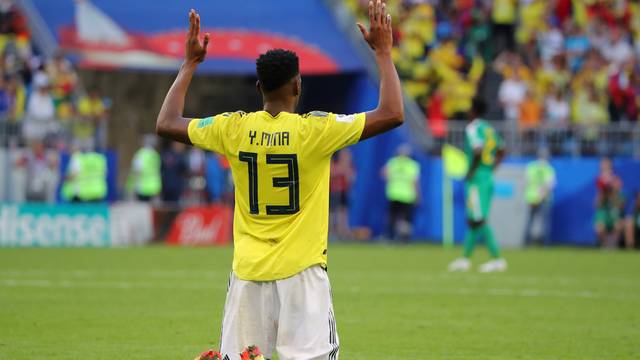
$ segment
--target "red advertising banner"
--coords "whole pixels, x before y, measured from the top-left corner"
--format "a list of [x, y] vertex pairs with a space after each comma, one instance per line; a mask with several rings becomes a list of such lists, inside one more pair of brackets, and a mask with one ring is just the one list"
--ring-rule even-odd
[[232, 222], [233, 210], [228, 207], [216, 205], [204, 206], [191, 207], [186, 209], [178, 215], [172, 226], [167, 238], [167, 243], [174, 245], [196, 246], [211, 245], [225, 245], [230, 243], [232, 236]]

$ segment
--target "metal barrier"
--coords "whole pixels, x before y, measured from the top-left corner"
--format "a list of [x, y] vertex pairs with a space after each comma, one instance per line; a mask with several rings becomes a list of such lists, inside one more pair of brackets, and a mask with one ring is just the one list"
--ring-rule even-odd
[[[47, 145], [58, 147], [62, 144], [70, 147], [74, 141], [80, 145], [94, 147], [98, 149], [105, 149], [107, 144], [107, 125], [108, 119], [101, 120], [96, 123], [89, 123], [76, 117], [63, 120], [58, 119], [42, 120], [30, 120], [26, 117], [18, 120], [0, 116], [0, 148], [9, 148], [13, 146], [26, 145], [29, 138], [40, 139], [44, 141]], [[74, 138], [74, 126], [80, 124], [84, 126], [88, 125], [92, 128], [88, 132], [85, 127], [82, 133], [89, 134], [83, 139]]]
[[[590, 127], [571, 126], [566, 128], [556, 128], [544, 127], [532, 129], [519, 129], [516, 122], [504, 121], [489, 121], [502, 138], [506, 149], [510, 156], [535, 156], [540, 148], [545, 148], [549, 150], [552, 156], [570, 156], [574, 157], [587, 156], [614, 156], [640, 158], [640, 124], [627, 122], [612, 123], [604, 126]], [[448, 121], [446, 137], [439, 139], [436, 143], [433, 150], [439, 149], [439, 143], [446, 142], [462, 148], [464, 144], [465, 129], [467, 122], [463, 121]]]

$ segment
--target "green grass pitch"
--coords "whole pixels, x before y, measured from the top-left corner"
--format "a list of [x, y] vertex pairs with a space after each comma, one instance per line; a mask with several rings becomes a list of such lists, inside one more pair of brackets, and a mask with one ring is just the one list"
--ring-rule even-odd
[[[446, 264], [458, 254], [458, 250], [444, 250], [435, 246], [415, 245], [403, 247], [331, 244], [329, 265], [341, 343], [341, 358], [349, 360], [372, 359], [640, 359], [640, 253], [569, 249], [548, 249], [505, 252], [510, 264], [509, 272], [501, 274], [480, 274], [476, 272], [451, 274], [444, 271]], [[157, 247], [118, 249], [0, 249], [0, 360], [35, 359], [192, 359], [203, 350], [217, 346], [221, 316], [232, 253], [231, 248], [173, 248]], [[485, 251], [479, 250], [474, 265], [486, 259]]]

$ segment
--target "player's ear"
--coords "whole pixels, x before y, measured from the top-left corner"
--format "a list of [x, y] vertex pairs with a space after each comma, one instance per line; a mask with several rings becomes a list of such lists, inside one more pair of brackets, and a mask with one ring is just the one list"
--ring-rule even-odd
[[299, 96], [301, 92], [301, 77], [302, 76], [298, 75], [293, 79], [292, 84], [293, 82], [293, 95], [295, 96]]
[[257, 80], [256, 83], [256, 88], [260, 94], [262, 94], [261, 85], [259, 80]]

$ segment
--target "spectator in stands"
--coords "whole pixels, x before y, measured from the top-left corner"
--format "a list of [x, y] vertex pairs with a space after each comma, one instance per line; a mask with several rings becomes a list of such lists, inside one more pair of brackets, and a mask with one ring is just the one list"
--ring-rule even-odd
[[46, 77], [38, 77], [34, 79], [33, 86], [35, 90], [31, 94], [28, 101], [26, 114], [27, 118], [25, 121], [24, 136], [28, 139], [41, 139], [53, 132], [57, 131], [57, 125], [55, 121], [55, 109], [53, 99], [50, 93], [48, 81]]
[[554, 24], [551, 17], [548, 17], [547, 24], [547, 29], [540, 34], [540, 55], [542, 60], [545, 65], [552, 61], [554, 58], [562, 53], [564, 49], [564, 36], [559, 27]]
[[553, 57], [551, 61], [546, 70], [549, 82], [554, 86], [563, 89], [568, 89], [572, 76], [566, 60], [566, 57], [562, 54], [558, 54]]
[[551, 90], [545, 101], [546, 127], [553, 129], [563, 129], [568, 126], [570, 117], [570, 109], [569, 104], [562, 89], [556, 88]]
[[158, 196], [162, 189], [161, 166], [161, 160], [159, 155], [155, 148], [156, 138], [154, 135], [145, 135], [143, 139], [143, 145], [134, 155], [132, 162], [132, 170], [135, 186], [135, 193], [138, 201], [149, 202]]
[[600, 173], [596, 181], [597, 190], [595, 224], [595, 230], [598, 237], [598, 245], [604, 248], [616, 248], [620, 238], [622, 227], [622, 215], [621, 208], [623, 205], [623, 199], [621, 195], [622, 183], [618, 176], [614, 173], [612, 163], [609, 158], [602, 158], [600, 165]]
[[640, 249], [640, 192], [636, 192], [631, 210], [627, 217], [626, 222], [626, 232], [625, 230], [626, 244], [627, 248], [632, 249]]
[[574, 96], [575, 106], [575, 122], [578, 126], [581, 133], [581, 139], [583, 143], [582, 147], [585, 154], [594, 154], [598, 152], [599, 128], [609, 122], [609, 115], [602, 94], [599, 94], [594, 85], [590, 84], [584, 93]]
[[[631, 91], [633, 99], [630, 103], [630, 108], [628, 112], [630, 121], [640, 121], [640, 69], [636, 68], [632, 74], [630, 79], [631, 85]], [[640, 55], [638, 57], [640, 60]]]
[[509, 77], [504, 79], [499, 88], [498, 97], [504, 112], [505, 118], [508, 120], [516, 121], [519, 117], [521, 103], [525, 98], [527, 90], [527, 84], [522, 79], [519, 72], [515, 72]]
[[7, 82], [5, 88], [6, 92], [7, 108], [5, 115], [7, 123], [7, 134], [10, 136], [17, 136], [19, 133], [20, 124], [25, 112], [26, 94], [26, 90], [19, 77], [17, 76], [11, 76]]
[[229, 191], [233, 184], [229, 184], [230, 170], [229, 164], [227, 159], [217, 154], [210, 153], [206, 155], [206, 163], [205, 176], [208, 200], [212, 202], [223, 203], [230, 203]]
[[436, 90], [432, 96], [428, 100], [426, 108], [426, 123], [427, 127], [437, 142], [437, 149], [435, 149], [438, 153], [441, 146], [445, 141], [447, 133], [447, 118], [444, 113], [443, 104], [444, 98], [441, 90]]
[[206, 157], [204, 152], [200, 149], [194, 147], [189, 150], [187, 154], [188, 176], [187, 191], [185, 195], [185, 201], [191, 204], [201, 204], [205, 203], [207, 198], [205, 174], [206, 168]]
[[349, 149], [344, 149], [336, 153], [331, 161], [330, 178], [330, 234], [334, 237], [345, 239], [350, 237], [349, 220], [348, 216], [349, 204], [349, 194], [351, 186], [355, 178], [355, 171], [353, 167], [351, 153]]
[[609, 112], [611, 121], [616, 122], [622, 120], [628, 121], [633, 120], [636, 115], [637, 107], [634, 87], [636, 82], [637, 72], [634, 68], [635, 62], [631, 59], [625, 63], [622, 67], [609, 78]]
[[521, 132], [526, 132], [533, 129], [538, 128], [541, 124], [542, 117], [543, 113], [543, 109], [542, 105], [536, 97], [532, 90], [526, 90], [525, 96], [521, 103], [519, 109], [519, 125]]
[[544, 31], [546, 24], [545, 20], [547, 8], [548, 8], [547, 1], [543, 0], [530, 0], [528, 1], [520, 1], [520, 24], [516, 33], [517, 42], [522, 46], [526, 47], [530, 44], [535, 44], [537, 34]]
[[188, 170], [188, 166], [185, 152], [186, 148], [184, 144], [177, 142], [171, 142], [170, 146], [166, 147], [161, 156], [162, 165], [161, 169], [162, 187], [162, 201], [170, 203], [178, 203], [180, 200], [184, 190], [185, 176]]
[[26, 200], [30, 202], [38, 202], [55, 203], [56, 199], [56, 190], [59, 182], [58, 169], [58, 161], [57, 154], [46, 150], [41, 140], [32, 140], [30, 144], [29, 149], [25, 156], [27, 175]]
[[106, 126], [107, 108], [103, 99], [100, 94], [99, 90], [94, 88], [86, 95], [81, 96], [77, 103], [77, 111], [78, 115], [73, 125], [73, 135], [75, 139], [82, 139], [85, 141], [92, 141], [98, 148], [102, 149], [106, 147]]
[[609, 33], [609, 40], [602, 48], [602, 52], [605, 58], [610, 62], [612, 70], [618, 70], [627, 62], [633, 59], [633, 49], [628, 41], [622, 28], [616, 25]]
[[518, 0], [496, 0], [493, 1], [491, 14], [492, 18], [494, 39], [495, 41], [496, 52], [499, 53], [506, 49], [507, 50], [515, 50], [515, 26], [517, 18], [517, 12]]
[[541, 139], [538, 138], [536, 130], [540, 128], [543, 112], [543, 106], [534, 94], [532, 90], [528, 89], [524, 98], [519, 106], [519, 130], [523, 144], [524, 151], [527, 153], [535, 153]]
[[[547, 245], [549, 244], [550, 214], [552, 203], [553, 190], [556, 184], [556, 177], [554, 168], [548, 163], [549, 151], [545, 148], [541, 148], [538, 152], [538, 159], [528, 164], [526, 169], [527, 185], [525, 193], [525, 199], [528, 205], [529, 209], [527, 224], [525, 228], [525, 244], [530, 245], [536, 242]], [[537, 232], [533, 230], [537, 228]]]
[[386, 196], [389, 203], [389, 235], [392, 240], [400, 240], [407, 243], [412, 233], [413, 215], [415, 207], [419, 199], [420, 187], [419, 189], [420, 167], [419, 163], [411, 158], [411, 149], [406, 143], [398, 148], [396, 156], [387, 161], [383, 170], [383, 176], [386, 181]]
[[532, 77], [531, 71], [523, 61], [521, 56], [517, 53], [508, 51], [502, 53], [494, 60], [493, 65], [494, 70], [498, 73], [504, 78], [512, 78], [516, 74], [525, 81], [530, 81]]
[[570, 70], [575, 73], [581, 68], [584, 58], [591, 46], [588, 38], [583, 29], [574, 23], [568, 22], [568, 35], [565, 41], [565, 49]]
[[52, 95], [56, 106], [56, 114], [59, 120], [67, 120], [73, 115], [73, 107], [72, 102], [74, 93], [76, 92], [77, 76], [70, 62], [59, 53], [53, 57], [53, 59], [46, 65], [45, 70], [50, 79]]
[[562, 89], [556, 88], [550, 91], [550, 95], [545, 99], [545, 121], [544, 126], [546, 129], [546, 139], [552, 153], [557, 154], [564, 152], [564, 141], [569, 138], [570, 134], [567, 130], [568, 128], [570, 116], [570, 107]]
[[491, 33], [490, 24], [483, 10], [475, 8], [470, 11], [472, 22], [471, 26], [468, 30], [464, 32], [464, 37], [462, 41], [464, 48], [464, 55], [468, 58], [472, 58], [479, 56], [486, 61], [490, 61], [492, 58], [492, 50], [490, 45], [491, 37]]

